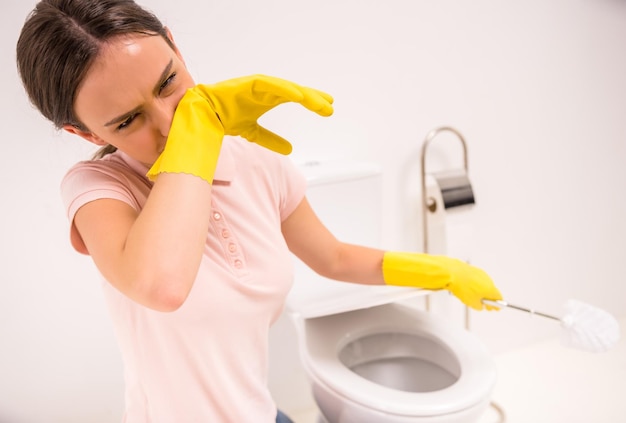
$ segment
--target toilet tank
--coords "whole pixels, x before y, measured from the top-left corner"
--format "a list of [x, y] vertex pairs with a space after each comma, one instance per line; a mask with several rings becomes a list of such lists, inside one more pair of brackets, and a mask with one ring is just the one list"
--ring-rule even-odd
[[[340, 241], [372, 247], [380, 247], [382, 224], [382, 174], [379, 166], [372, 163], [349, 161], [317, 161], [304, 163], [300, 167], [307, 180], [307, 199], [322, 222]], [[371, 286], [333, 281], [316, 274], [295, 256], [295, 272], [294, 285], [287, 299], [286, 311], [302, 318], [310, 318], [324, 316], [388, 303], [415, 295], [415, 289], [385, 286]]]
[[353, 243], [376, 247], [380, 245], [382, 210], [382, 174], [378, 165], [373, 163], [341, 161], [317, 161], [306, 163], [300, 166], [307, 180], [307, 189], [306, 196], [313, 209], [324, 224], [338, 239]]

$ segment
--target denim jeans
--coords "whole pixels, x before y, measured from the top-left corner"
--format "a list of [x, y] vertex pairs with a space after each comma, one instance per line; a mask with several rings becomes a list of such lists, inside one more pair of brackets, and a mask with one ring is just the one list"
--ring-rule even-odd
[[290, 418], [279, 410], [278, 411], [276, 419], [276, 423], [294, 423]]

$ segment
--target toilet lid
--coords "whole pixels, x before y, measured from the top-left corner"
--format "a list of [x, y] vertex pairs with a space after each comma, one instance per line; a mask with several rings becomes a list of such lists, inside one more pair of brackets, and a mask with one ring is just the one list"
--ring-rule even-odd
[[[306, 339], [307, 347], [303, 355], [304, 362], [313, 379], [333, 391], [339, 396], [368, 408], [390, 414], [409, 416], [436, 416], [454, 413], [471, 407], [489, 399], [496, 382], [496, 369], [492, 357], [477, 338], [461, 328], [437, 320], [426, 312], [414, 310], [404, 306], [391, 304], [378, 307], [307, 321]], [[436, 339], [454, 354], [460, 368], [460, 376], [451, 386], [436, 391], [415, 393], [386, 387], [359, 376], [343, 364], [339, 358], [339, 352], [348, 341], [361, 336], [394, 331], [414, 332], [431, 339]]]
[[[343, 283], [327, 279], [318, 275], [314, 275], [315, 280], [308, 283], [294, 283], [286, 302], [286, 308], [288, 312], [302, 318], [306, 319], [337, 314], [350, 311], [386, 304], [421, 295], [427, 295], [431, 292], [417, 289], [391, 286], [373, 286]], [[298, 262], [295, 266], [304, 266]]]

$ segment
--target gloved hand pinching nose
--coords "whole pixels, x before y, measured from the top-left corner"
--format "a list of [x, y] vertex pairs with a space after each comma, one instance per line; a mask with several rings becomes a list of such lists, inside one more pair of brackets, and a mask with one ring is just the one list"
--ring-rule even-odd
[[194, 174], [212, 183], [224, 135], [237, 135], [281, 154], [289, 154], [292, 149], [291, 144], [283, 138], [259, 125], [257, 121], [264, 113], [281, 104], [288, 102], [296, 102], [322, 116], [330, 116], [333, 112], [332, 97], [326, 93], [278, 78], [261, 75], [254, 75], [229, 80], [210, 85], [198, 85], [189, 89], [178, 104], [170, 129], [164, 150], [147, 173], [148, 177], [153, 180], [162, 172]]
[[445, 256], [433, 255], [418, 253], [392, 252], [386, 252], [383, 259], [383, 275], [385, 283], [389, 285], [405, 286], [428, 289], [447, 289], [466, 305], [477, 310], [485, 309], [498, 311], [498, 307], [483, 304], [482, 299], [498, 300], [502, 299], [501, 293], [495, 286], [491, 278], [482, 270], [463, 261]]

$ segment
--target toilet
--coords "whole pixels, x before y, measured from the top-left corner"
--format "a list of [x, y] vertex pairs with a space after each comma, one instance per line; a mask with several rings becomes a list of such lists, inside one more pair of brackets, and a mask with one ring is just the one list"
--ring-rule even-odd
[[[476, 423], [486, 411], [496, 382], [496, 369], [493, 359], [482, 343], [472, 334], [458, 325], [419, 309], [414, 298], [428, 292], [411, 288], [384, 286], [366, 286], [326, 280], [295, 259], [295, 281], [287, 301], [286, 311], [294, 322], [301, 362], [310, 383], [313, 397], [320, 412], [319, 422], [330, 423], [418, 422], [431, 423]], [[357, 162], [331, 161], [306, 163], [301, 166], [308, 183], [307, 198], [322, 221], [338, 238], [347, 242], [377, 247], [380, 243], [382, 184], [381, 172], [376, 165]]]

